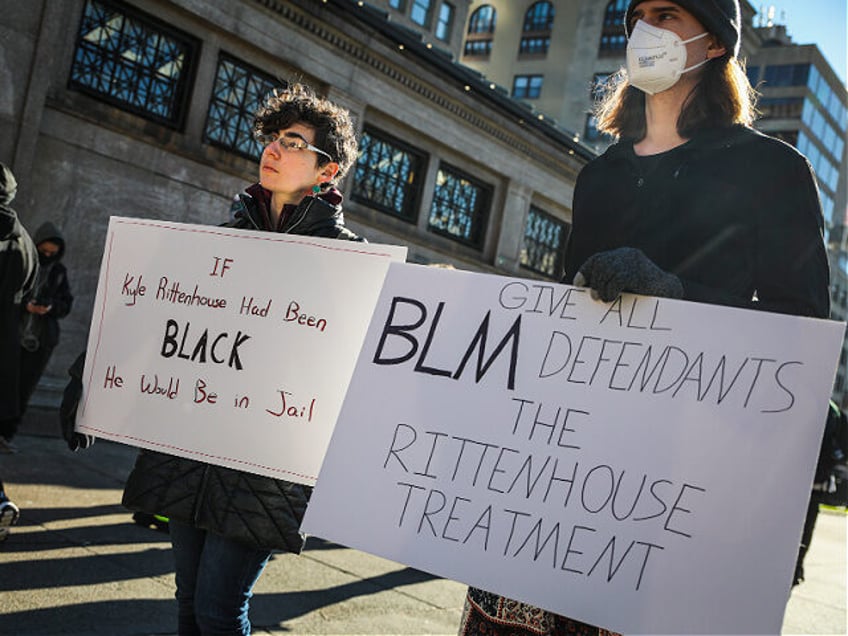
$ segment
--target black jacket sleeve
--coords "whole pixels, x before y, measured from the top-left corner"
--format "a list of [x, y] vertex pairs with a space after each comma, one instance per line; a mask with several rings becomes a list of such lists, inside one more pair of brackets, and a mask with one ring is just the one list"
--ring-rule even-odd
[[770, 156], [769, 164], [773, 171], [768, 187], [758, 189], [759, 203], [754, 221], [754, 252], [753, 259], [756, 299], [752, 302], [734, 298], [721, 290], [706, 287], [690, 280], [683, 279], [686, 300], [740, 306], [774, 312], [828, 319], [830, 312], [829, 279], [829, 265], [823, 238], [823, 221], [818, 191], [810, 165], [802, 155], [793, 152]]

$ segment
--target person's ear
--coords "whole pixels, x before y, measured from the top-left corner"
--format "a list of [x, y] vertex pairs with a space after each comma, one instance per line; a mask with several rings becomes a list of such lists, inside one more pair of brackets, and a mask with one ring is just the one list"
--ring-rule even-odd
[[322, 183], [328, 183], [332, 181], [338, 173], [340, 168], [339, 164], [335, 162], [329, 162], [321, 168], [321, 175]]
[[725, 55], [727, 51], [727, 49], [718, 39], [715, 35], [710, 34], [708, 37], [707, 59], [713, 59], [721, 57]]

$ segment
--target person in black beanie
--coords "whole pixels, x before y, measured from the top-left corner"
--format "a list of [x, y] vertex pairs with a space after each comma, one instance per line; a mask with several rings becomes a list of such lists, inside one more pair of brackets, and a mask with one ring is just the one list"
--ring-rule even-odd
[[[824, 318], [829, 316], [829, 268], [823, 240], [823, 220], [815, 181], [808, 160], [786, 143], [754, 131], [755, 97], [739, 59], [741, 24], [738, 0], [632, 0], [626, 12], [626, 67], [614, 78], [595, 112], [599, 130], [618, 140], [604, 154], [586, 164], [577, 178], [572, 205], [572, 228], [566, 248], [563, 283], [587, 287], [594, 299], [610, 303], [624, 292]], [[459, 636], [499, 636], [604, 635], [607, 630], [472, 587], [468, 590]], [[745, 520], [719, 520], [728, 527]]]
[[[741, 41], [741, 19], [740, 6], [738, 0], [675, 0], [674, 4], [684, 9], [694, 16], [708, 32], [714, 35], [727, 49], [727, 53], [733, 58], [737, 58], [739, 53]], [[625, 18], [625, 31], [629, 38], [634, 24], [634, 10], [641, 4], [645, 3], [641, 0], [631, 0]]]

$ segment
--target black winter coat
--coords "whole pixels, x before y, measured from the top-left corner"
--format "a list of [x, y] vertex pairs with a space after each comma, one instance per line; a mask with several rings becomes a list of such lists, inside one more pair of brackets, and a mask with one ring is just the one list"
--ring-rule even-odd
[[829, 316], [829, 268], [822, 236], [823, 220], [816, 186], [808, 161], [790, 145], [741, 126], [701, 133], [682, 146], [653, 157], [636, 157], [632, 141], [621, 141], [584, 167], [577, 180], [573, 204], [573, 228], [567, 249], [564, 282], [570, 283], [580, 266], [593, 253], [626, 246], [639, 248], [661, 268], [680, 277], [686, 300], [825, 318]]
[[9, 169], [0, 163], [0, 420], [13, 419], [20, 415], [19, 381], [20, 355], [19, 324], [22, 299], [33, 287], [38, 267], [38, 257], [34, 242], [19, 220], [16, 213], [9, 205], [15, 196], [17, 188], [16, 180]]
[[[163, 515], [257, 548], [300, 552], [306, 539], [299, 530], [312, 489], [304, 485], [142, 449], [125, 486], [123, 504], [131, 510]], [[343, 226], [340, 193], [331, 191], [320, 197], [307, 197], [298, 206], [284, 211], [278, 231], [295, 234], [363, 241]], [[232, 219], [228, 227], [271, 231], [267, 192], [256, 185], [236, 197], [231, 208]]]
[[36, 324], [31, 328], [38, 335], [41, 347], [52, 349], [58, 344], [60, 337], [60, 329], [59, 320], [64, 318], [70, 313], [73, 303], [73, 298], [65, 266], [61, 262], [65, 252], [65, 241], [61, 232], [52, 222], [46, 222], [37, 228], [33, 236], [36, 246], [45, 241], [50, 241], [59, 246], [59, 250], [55, 256], [47, 262], [40, 256], [40, 269], [37, 281], [31, 293], [23, 299], [25, 303], [32, 299], [39, 303], [52, 306], [50, 311], [43, 315], [29, 314], [24, 308], [22, 312], [22, 320], [32, 320]]

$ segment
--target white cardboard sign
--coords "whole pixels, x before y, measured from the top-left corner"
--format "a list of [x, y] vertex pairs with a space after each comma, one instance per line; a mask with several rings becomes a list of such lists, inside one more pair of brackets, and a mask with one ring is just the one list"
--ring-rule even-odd
[[593, 300], [583, 288], [392, 263], [302, 527], [306, 532], [625, 634], [779, 634], [845, 323], [841, 323], [631, 295], [608, 304]]
[[88, 344], [83, 395], [77, 425], [79, 431], [115, 441], [310, 485], [314, 483], [390, 260], [404, 260], [407, 248], [345, 241], [117, 217], [110, 218]]

